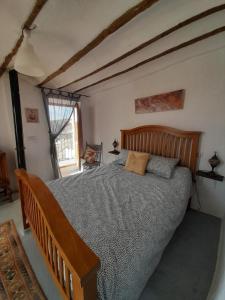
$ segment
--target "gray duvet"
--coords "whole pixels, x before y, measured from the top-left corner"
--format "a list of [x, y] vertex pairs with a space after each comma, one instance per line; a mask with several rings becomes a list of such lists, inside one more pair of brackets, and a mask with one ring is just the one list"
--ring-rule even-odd
[[80, 174], [49, 182], [48, 186], [53, 193], [70, 222], [82, 238], [99, 257], [101, 261], [101, 267], [98, 273], [98, 295], [99, 299], [127, 300], [138, 299], [147, 281], [157, 265], [166, 246], [183, 217], [186, 209], [191, 187], [191, 174], [187, 168], [177, 167], [171, 179], [165, 179], [149, 173], [142, 176], [123, 170], [122, 166], [110, 164]]

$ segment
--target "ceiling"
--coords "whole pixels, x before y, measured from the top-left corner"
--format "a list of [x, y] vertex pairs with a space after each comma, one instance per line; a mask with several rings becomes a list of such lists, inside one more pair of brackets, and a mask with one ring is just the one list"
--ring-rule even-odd
[[[189, 24], [179, 29], [104, 69], [80, 81], [68, 84], [94, 71], [143, 43], [183, 21], [209, 9], [225, 3], [225, 1], [217, 0], [169, 0], [159, 0], [133, 18], [113, 33], [103, 39], [98, 45], [88, 52], [75, 63], [43, 85], [73, 91], [79, 90], [98, 81], [122, 71], [140, 62], [196, 37], [209, 32], [225, 25], [225, 8]], [[65, 0], [48, 0], [33, 22], [38, 27], [32, 32], [31, 41], [42, 63], [46, 76], [34, 81], [37, 84], [56, 71], [75, 54], [88, 44], [115, 20], [136, 5], [142, 2], [137, 0]], [[1, 0], [0, 19], [0, 66], [4, 60], [5, 56], [11, 52], [21, 34], [21, 29], [37, 1], [33, 0]], [[223, 31], [217, 35], [225, 35]], [[13, 59], [8, 67], [12, 67]]]

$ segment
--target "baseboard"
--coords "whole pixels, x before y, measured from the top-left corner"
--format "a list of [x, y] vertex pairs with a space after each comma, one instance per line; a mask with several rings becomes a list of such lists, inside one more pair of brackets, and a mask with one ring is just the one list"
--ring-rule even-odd
[[217, 261], [215, 270], [212, 282], [209, 293], [207, 299], [208, 300], [224, 300], [225, 298], [225, 215], [222, 221], [221, 228], [219, 245], [218, 250]]

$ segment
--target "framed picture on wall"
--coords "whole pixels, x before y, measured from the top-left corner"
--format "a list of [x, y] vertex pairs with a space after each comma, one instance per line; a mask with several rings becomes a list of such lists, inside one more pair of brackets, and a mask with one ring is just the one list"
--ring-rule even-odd
[[25, 108], [25, 112], [26, 120], [28, 123], [38, 123], [39, 121], [39, 116], [38, 109], [34, 108]]
[[165, 93], [151, 96], [142, 98], [135, 99], [135, 113], [137, 114], [150, 113], [166, 111], [183, 109], [184, 105], [185, 89], [180, 89], [182, 90], [178, 90]]

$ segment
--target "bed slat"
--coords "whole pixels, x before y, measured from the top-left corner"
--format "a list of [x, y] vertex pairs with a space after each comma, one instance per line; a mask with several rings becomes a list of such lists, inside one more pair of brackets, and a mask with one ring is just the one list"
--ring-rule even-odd
[[45, 259], [48, 267], [58, 287], [62, 294], [63, 299], [84, 300], [91, 299], [96, 300], [97, 291], [96, 282], [96, 275], [101, 263], [98, 258], [94, 253], [82, 240], [76, 232], [71, 226], [54, 197], [45, 185], [38, 177], [27, 174], [24, 170], [16, 170], [16, 174], [19, 185], [24, 227], [26, 228], [30, 227]]

